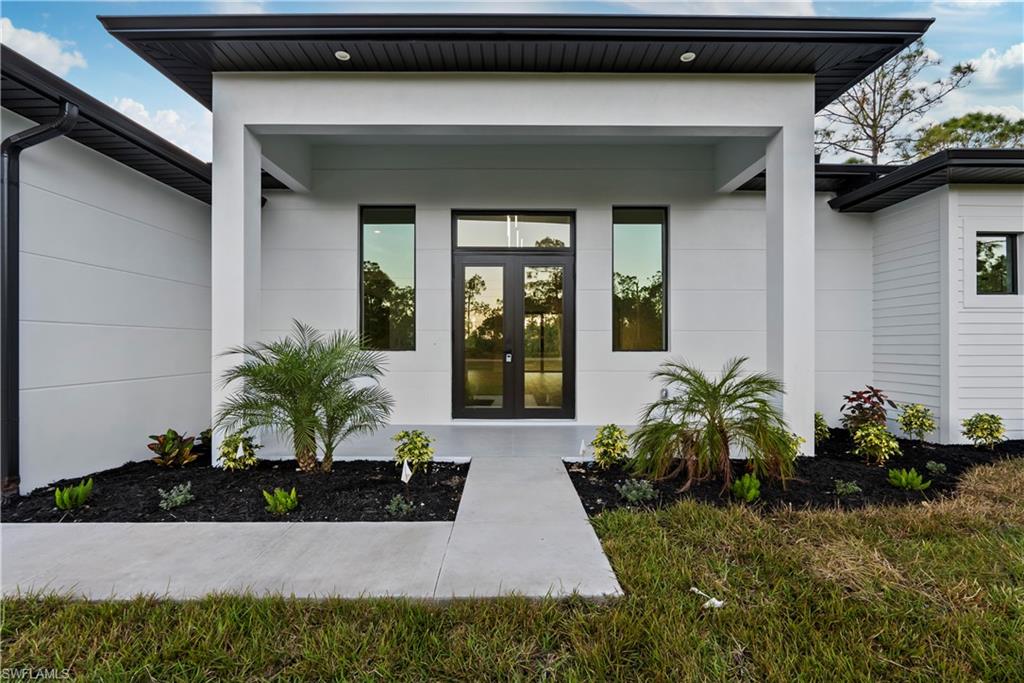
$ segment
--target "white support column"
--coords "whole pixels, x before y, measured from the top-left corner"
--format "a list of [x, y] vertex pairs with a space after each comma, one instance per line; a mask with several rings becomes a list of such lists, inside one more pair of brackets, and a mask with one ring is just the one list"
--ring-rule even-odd
[[783, 402], [784, 414], [792, 430], [807, 441], [802, 451], [809, 456], [814, 453], [813, 418], [815, 403], [815, 250], [813, 117], [808, 113], [806, 120], [785, 126], [772, 137], [767, 145], [766, 172], [767, 264], [767, 358], [769, 370], [784, 381], [786, 392]]
[[[239, 121], [214, 115], [214, 131], [212, 205], [212, 408], [214, 416], [228, 390], [220, 387], [220, 378], [224, 371], [237, 362], [237, 358], [220, 356], [226, 349], [256, 340], [260, 333], [261, 291], [261, 148], [259, 140]], [[214, 434], [214, 448], [219, 444], [221, 434]]]

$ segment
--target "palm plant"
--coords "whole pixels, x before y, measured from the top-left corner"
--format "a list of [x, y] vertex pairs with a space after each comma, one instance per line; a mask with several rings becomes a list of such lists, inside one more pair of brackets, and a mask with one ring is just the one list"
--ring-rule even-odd
[[[326, 335], [298, 321], [294, 321], [291, 335], [271, 342], [250, 344], [229, 349], [224, 355], [239, 354], [244, 359], [222, 375], [223, 387], [238, 383], [237, 390], [225, 399], [217, 414], [216, 425], [234, 433], [262, 428], [290, 440], [300, 471], [331, 471], [334, 449], [342, 440], [354, 434], [374, 431], [386, 423], [393, 406], [392, 396], [379, 384], [383, 362], [382, 354], [361, 349], [358, 336], [346, 331]], [[317, 459], [318, 444], [323, 453], [322, 462]]]
[[687, 479], [680, 490], [686, 490], [696, 481], [718, 474], [723, 480], [722, 492], [729, 490], [732, 482], [731, 456], [735, 449], [743, 449], [748, 457], [748, 466], [757, 477], [790, 477], [799, 443], [789, 431], [778, 407], [771, 401], [783, 393], [783, 384], [768, 373], [745, 374], [742, 369], [747, 357], [730, 359], [723, 367], [717, 381], [696, 368], [681, 361], [666, 361], [651, 377], [663, 381], [667, 391], [666, 397], [648, 405], [642, 413], [639, 427], [630, 436], [635, 455], [632, 465], [635, 474], [670, 480], [685, 471]]

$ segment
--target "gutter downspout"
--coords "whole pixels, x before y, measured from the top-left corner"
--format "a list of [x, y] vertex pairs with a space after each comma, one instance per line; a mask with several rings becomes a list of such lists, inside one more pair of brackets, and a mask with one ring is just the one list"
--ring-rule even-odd
[[2, 165], [0, 172], [0, 201], [3, 205], [0, 213], [0, 309], [0, 471], [0, 493], [4, 499], [18, 495], [20, 486], [19, 420], [20, 404], [20, 355], [19, 350], [20, 292], [20, 153], [24, 150], [51, 139], [62, 136], [71, 131], [79, 120], [79, 106], [62, 99], [60, 117], [51, 122], [39, 125], [7, 137], [0, 146]]

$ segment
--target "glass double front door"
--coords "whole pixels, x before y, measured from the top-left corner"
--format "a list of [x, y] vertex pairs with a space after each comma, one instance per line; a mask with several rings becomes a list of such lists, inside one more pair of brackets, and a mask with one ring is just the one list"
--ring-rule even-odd
[[454, 261], [454, 362], [453, 413], [455, 417], [500, 418], [574, 418], [574, 342], [573, 259], [571, 255], [518, 254], [456, 254]]

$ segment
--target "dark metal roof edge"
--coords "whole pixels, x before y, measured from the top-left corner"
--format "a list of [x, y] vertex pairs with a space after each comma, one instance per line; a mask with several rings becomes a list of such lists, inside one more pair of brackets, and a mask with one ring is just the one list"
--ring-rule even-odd
[[935, 173], [947, 173], [946, 184], [950, 181], [948, 171], [955, 167], [1024, 167], [1024, 149], [954, 149], [941, 151], [913, 164], [909, 165], [887, 174], [879, 180], [829, 200], [830, 207], [841, 212], [853, 210], [859, 205], [895, 189]]
[[922, 33], [934, 22], [934, 18], [794, 17], [788, 16], [564, 14], [495, 14], [475, 13], [451, 14], [405, 13], [374, 14], [370, 13], [340, 13], [336, 14], [261, 14], [189, 15], [101, 15], [96, 17], [109, 32], [183, 32], [201, 34], [206, 32], [245, 31], [252, 32], [267, 31], [340, 30], [383, 31], [406, 30], [433, 33], [445, 31], [490, 31], [504, 34], [525, 31], [602, 31], [617, 34], [635, 33], [639, 38], [650, 33], [679, 32], [722, 31], [738, 36], [748, 36], [755, 32], [842, 33], [861, 33], [881, 36], [904, 33]]
[[816, 110], [824, 108], [839, 95], [919, 37], [932, 25], [934, 18], [770, 17], [703, 15], [525, 14], [292, 14], [101, 16], [96, 17], [109, 33], [209, 109], [213, 107], [210, 94], [196, 91], [172, 67], [162, 64], [140, 43], [152, 40], [186, 41], [319, 39], [372, 40], [553, 40], [642, 42], [671, 40], [769, 43], [783, 40], [828, 45], [855, 42], [878, 46], [877, 57], [871, 64], [858, 63], [842, 86], [832, 86], [824, 96], [816, 95]]
[[13, 80], [55, 102], [65, 99], [79, 106], [83, 117], [130, 143], [153, 154], [170, 165], [206, 183], [211, 183], [210, 169], [206, 163], [76, 87], [4, 44], [0, 53], [0, 68], [4, 76]]

